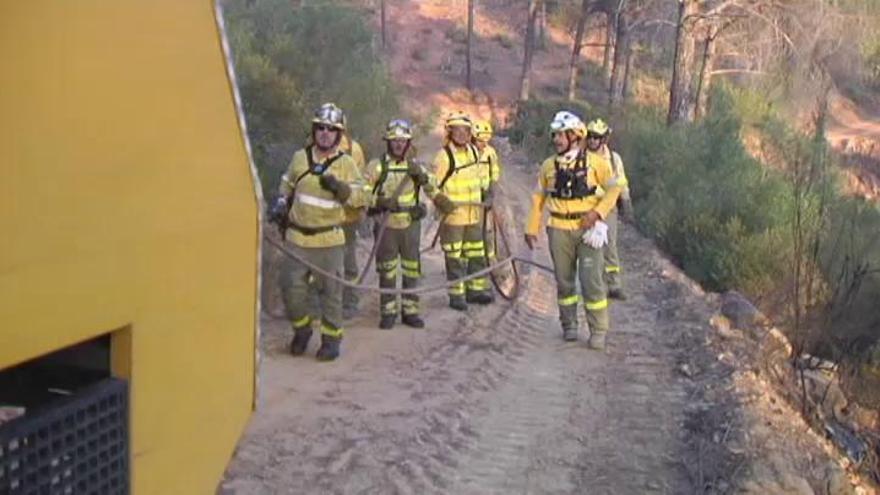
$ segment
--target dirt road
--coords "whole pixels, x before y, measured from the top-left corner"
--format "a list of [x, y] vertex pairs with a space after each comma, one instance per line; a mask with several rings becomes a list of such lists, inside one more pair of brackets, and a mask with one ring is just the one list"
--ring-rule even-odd
[[[583, 493], [586, 486], [590, 493], [692, 493], [696, 491], [682, 462], [686, 445], [682, 426], [688, 398], [687, 383], [675, 370], [684, 349], [679, 346], [683, 328], [706, 328], [711, 311], [707, 303], [682, 314], [668, 302], [686, 289], [659, 274], [661, 261], [649, 243], [626, 227], [623, 237], [631, 301], [612, 306], [613, 329], [607, 354], [589, 350], [584, 342], [563, 343], [557, 321], [554, 282], [549, 275], [533, 269], [523, 278], [524, 292], [516, 304], [500, 303], [459, 314], [445, 308], [445, 295], [433, 295], [425, 302], [428, 328], [422, 331], [399, 327], [387, 332], [376, 329], [376, 304], [368, 298], [364, 306], [367, 313], [350, 325], [342, 360], [323, 365], [310, 358], [293, 358], [285, 353], [289, 330], [283, 321], [265, 321], [264, 401], [232, 463], [221, 493], [248, 494], [285, 493]], [[426, 271], [439, 278], [441, 268], [439, 255], [426, 259]], [[508, 184], [526, 184], [522, 173], [510, 168]], [[536, 260], [547, 260], [546, 246], [534, 254]], [[514, 185], [506, 196], [515, 197], [524, 191]], [[517, 216], [521, 218], [523, 203], [516, 204]]]
[[[224, 495], [300, 493], [465, 494], [518, 493], [663, 494], [730, 493], [749, 472], [759, 473], [753, 488], [739, 493], [814, 493], [828, 459], [819, 439], [804, 436], [805, 426], [794, 413], [766, 418], [783, 410], [750, 370], [736, 368], [736, 360], [718, 350], [709, 321], [718, 305], [713, 296], [704, 294], [630, 226], [623, 227], [621, 237], [624, 278], [631, 299], [611, 306], [612, 329], [605, 354], [587, 349], [585, 328], [578, 343], [563, 343], [557, 319], [554, 282], [549, 274], [532, 269], [523, 276], [521, 297], [513, 304], [501, 301], [461, 313], [450, 310], [442, 291], [422, 298], [427, 329], [417, 331], [400, 325], [391, 331], [378, 330], [377, 296], [365, 295], [360, 316], [347, 323], [342, 359], [322, 364], [314, 361], [315, 341], [307, 357], [293, 358], [286, 352], [291, 333], [286, 322], [267, 318], [263, 322], [262, 400], [217, 492]], [[460, 61], [449, 61], [456, 44], [446, 35], [454, 25], [454, 2], [393, 0], [389, 2], [393, 33], [388, 62], [404, 89], [405, 106], [421, 116], [460, 108], [502, 121], [517, 93], [517, 50], [494, 40], [499, 36], [518, 36], [506, 30], [517, 18], [497, 20], [479, 13], [478, 90], [473, 96], [461, 90]], [[536, 168], [518, 151], [502, 145], [504, 198], [517, 225], [524, 218]], [[564, 77], [567, 49], [552, 42], [536, 63], [536, 88]], [[426, 285], [443, 280], [442, 255], [437, 249], [422, 257]], [[438, 135], [423, 136], [420, 149], [438, 149]], [[549, 264], [545, 238], [533, 259]], [[753, 471], [755, 465], [773, 467]]]

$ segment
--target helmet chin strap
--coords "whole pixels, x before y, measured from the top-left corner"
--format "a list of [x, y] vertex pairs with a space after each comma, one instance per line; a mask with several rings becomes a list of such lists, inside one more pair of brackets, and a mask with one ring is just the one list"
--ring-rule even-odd
[[562, 152], [557, 152], [557, 156], [564, 156], [570, 154], [573, 150], [578, 150], [579, 146], [576, 146], [576, 140], [572, 138], [572, 133], [569, 131], [565, 131], [565, 135], [568, 142], [566, 149]]

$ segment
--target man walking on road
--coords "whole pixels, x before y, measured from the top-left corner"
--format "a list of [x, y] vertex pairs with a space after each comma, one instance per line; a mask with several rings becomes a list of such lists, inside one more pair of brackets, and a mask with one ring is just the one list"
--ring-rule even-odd
[[[294, 153], [287, 171], [282, 177], [279, 194], [270, 211], [270, 218], [286, 225], [284, 236], [293, 251], [303, 259], [325, 271], [340, 277], [344, 256], [345, 234], [341, 226], [345, 217], [344, 206], [361, 207], [366, 205], [365, 183], [351, 156], [342, 152], [338, 147], [345, 128], [342, 112], [337, 108], [325, 105], [317, 110], [312, 121], [312, 144]], [[317, 353], [317, 359], [328, 361], [338, 358], [343, 334], [342, 321], [342, 283], [313, 270], [297, 260], [286, 257], [281, 269], [281, 287], [288, 316], [295, 333], [289, 349], [294, 356], [305, 352], [312, 333], [312, 321], [309, 304], [310, 278], [319, 294], [321, 345]]]
[[[537, 190], [533, 193], [532, 204], [525, 230], [525, 242], [531, 250], [535, 247], [544, 207], [548, 207], [550, 214], [546, 229], [557, 285], [557, 298], [563, 337], [566, 341], [577, 341], [577, 312], [579, 299], [575, 277], [579, 277], [584, 296], [584, 305], [591, 334], [589, 340], [590, 347], [599, 350], [605, 349], [605, 338], [610, 326], [606, 288], [603, 278], [604, 266], [602, 248], [607, 242], [607, 226], [603, 221], [614, 206], [621, 188], [613, 183], [613, 171], [607, 159], [597, 154], [583, 152], [580, 145], [585, 133], [586, 127], [580, 118], [566, 110], [556, 113], [550, 125], [551, 137], [557, 154], [546, 159], [540, 167]], [[605, 189], [602, 198], [596, 194], [599, 187]]]

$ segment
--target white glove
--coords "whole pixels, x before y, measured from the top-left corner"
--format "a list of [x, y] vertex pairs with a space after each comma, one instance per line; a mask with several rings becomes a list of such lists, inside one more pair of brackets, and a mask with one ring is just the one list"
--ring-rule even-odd
[[582, 241], [595, 249], [599, 249], [608, 243], [608, 225], [599, 219], [594, 225], [583, 234]]

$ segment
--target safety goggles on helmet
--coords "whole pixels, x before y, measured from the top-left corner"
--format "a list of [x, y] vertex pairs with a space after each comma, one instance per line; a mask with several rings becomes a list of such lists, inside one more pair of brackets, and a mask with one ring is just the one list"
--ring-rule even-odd
[[324, 125], [332, 127], [339, 130], [345, 130], [345, 116], [342, 110], [332, 103], [326, 103], [317, 109], [314, 114], [312, 121], [313, 125]]
[[388, 140], [397, 139], [412, 139], [413, 130], [410, 122], [403, 119], [393, 119], [387, 124], [384, 139]]

